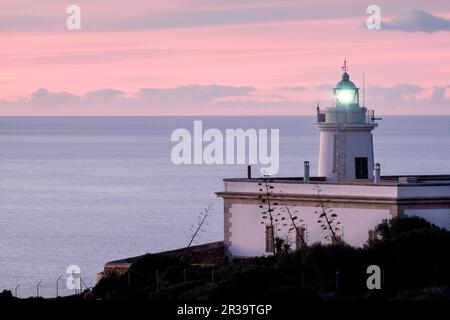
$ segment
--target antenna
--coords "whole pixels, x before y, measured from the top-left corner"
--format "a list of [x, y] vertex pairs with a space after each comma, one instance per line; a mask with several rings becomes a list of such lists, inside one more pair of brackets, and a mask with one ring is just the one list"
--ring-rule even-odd
[[347, 72], [348, 70], [346, 59], [344, 59], [344, 65], [345, 66], [341, 67], [343, 71], [343, 72]]
[[365, 74], [363, 71], [363, 107], [365, 107]]

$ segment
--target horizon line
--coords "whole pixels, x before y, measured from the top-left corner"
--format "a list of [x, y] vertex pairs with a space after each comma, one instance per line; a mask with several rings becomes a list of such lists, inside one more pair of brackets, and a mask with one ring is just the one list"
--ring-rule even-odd
[[[33, 117], [37, 118], [42, 117], [79, 117], [115, 117], [119, 118], [132, 117], [313, 117], [317, 114], [295, 115], [239, 115], [235, 114], [227, 115], [186, 115], [180, 114], [182, 115], [0, 115], [0, 118], [20, 118]], [[431, 117], [446, 116], [450, 116], [450, 114], [406, 114], [379, 114], [376, 116], [389, 117], [396, 117], [400, 116], [407, 117]]]

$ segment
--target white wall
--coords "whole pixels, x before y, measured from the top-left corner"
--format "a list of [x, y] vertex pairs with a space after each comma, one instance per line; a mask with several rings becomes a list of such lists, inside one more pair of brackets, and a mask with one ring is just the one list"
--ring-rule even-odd
[[[258, 204], [233, 204], [230, 209], [231, 216], [230, 221], [231, 240], [230, 253], [234, 256], [260, 256], [268, 254], [265, 250], [265, 224], [261, 224], [261, 214], [262, 210]], [[450, 194], [449, 186], [424, 186], [418, 185], [414, 186], [360, 185], [320, 184], [324, 198], [331, 196], [360, 196], [396, 198], [409, 197], [423, 197], [444, 196]], [[372, 229], [384, 219], [392, 218], [388, 209], [371, 209], [361, 208], [357, 209], [341, 208], [333, 208], [334, 212], [338, 214], [338, 220], [344, 225], [344, 241], [353, 246], [361, 246], [365, 244], [368, 238], [368, 230]], [[324, 233], [317, 222], [318, 218], [314, 212], [316, 207], [295, 207], [300, 211], [299, 216], [307, 226], [308, 240], [309, 245], [315, 242], [324, 242]], [[450, 208], [446, 209], [427, 209], [405, 210], [404, 214], [408, 216], [417, 215], [439, 226], [450, 230]], [[273, 194], [281, 193], [297, 195], [315, 195], [314, 183], [285, 183], [271, 183], [274, 187]], [[225, 181], [225, 190], [229, 192], [250, 193], [258, 193], [260, 186], [254, 182], [232, 181]], [[285, 229], [281, 231], [280, 238], [288, 238], [295, 245], [295, 233], [287, 234]]]
[[[270, 254], [265, 251], [265, 224], [261, 224], [261, 221], [269, 222], [261, 218], [261, 213], [262, 209], [258, 205], [240, 204], [233, 204], [230, 209], [231, 215], [230, 221], [231, 225], [230, 229], [231, 233], [230, 239], [232, 244], [229, 248], [231, 255], [236, 256], [260, 256]], [[338, 215], [338, 219], [344, 227], [344, 241], [353, 246], [363, 246], [366, 242], [368, 238], [368, 230], [372, 229], [384, 219], [391, 218], [388, 210], [376, 209], [348, 209], [338, 208], [333, 210]], [[307, 225], [307, 241], [309, 245], [316, 242], [328, 243], [323, 239], [327, 233], [321, 229], [317, 222], [318, 214], [313, 213], [318, 209], [314, 207], [290, 207], [291, 211], [298, 210], [298, 217], [305, 221], [301, 223]], [[286, 227], [282, 227], [282, 231], [276, 235], [284, 239], [286, 238], [292, 242], [292, 247], [295, 248], [295, 231], [288, 233]], [[274, 211], [274, 217], [281, 207]]]
[[318, 171], [318, 176], [323, 177], [327, 177], [328, 180], [333, 180], [335, 176], [334, 168], [335, 154], [336, 150], [335, 149], [335, 142], [334, 138], [335, 132], [333, 131], [329, 131], [321, 130], [320, 133], [319, 156]]
[[[368, 157], [368, 174], [369, 180], [372, 176], [374, 164], [373, 155], [373, 142], [371, 132], [372, 128], [369, 127], [356, 130], [341, 131], [341, 134], [345, 136], [344, 148], [345, 158], [345, 179], [355, 179], [355, 174], [354, 157]], [[330, 180], [334, 180], [335, 176], [335, 173], [333, 173], [334, 167], [335, 150], [334, 146], [335, 142], [334, 138], [335, 132], [327, 129], [322, 129], [320, 133], [320, 142], [319, 165], [318, 176], [323, 176]]]
[[355, 157], [368, 157], [368, 178], [371, 179], [373, 175], [374, 163], [373, 155], [372, 134], [368, 129], [367, 131], [352, 131], [346, 132], [345, 149], [346, 154], [345, 163], [345, 175], [346, 179], [355, 179]]

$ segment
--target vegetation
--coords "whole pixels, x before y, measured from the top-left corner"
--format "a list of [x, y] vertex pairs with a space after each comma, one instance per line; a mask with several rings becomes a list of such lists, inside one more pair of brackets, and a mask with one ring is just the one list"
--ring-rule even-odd
[[[337, 243], [341, 241], [342, 232], [342, 228], [341, 223], [336, 219], [338, 218], [337, 214], [333, 212], [333, 210], [324, 204], [321, 193], [321, 189], [319, 185], [315, 185], [314, 189], [317, 193], [318, 204], [315, 206], [319, 209], [314, 212], [318, 215], [318, 219], [317, 223], [320, 224], [321, 229], [330, 233], [324, 237], [325, 239], [330, 241], [333, 243]], [[341, 232], [341, 236], [337, 235]]]
[[185, 254], [195, 240], [197, 236], [198, 236], [200, 232], [204, 231], [204, 225], [206, 224], [206, 220], [210, 211], [212, 207], [213, 203], [211, 202], [200, 214], [197, 225], [192, 225], [191, 228], [192, 235], [189, 239], [189, 242], [184, 251], [181, 257], [181, 261], [183, 261], [185, 256]]
[[[382, 239], [361, 248], [354, 248], [340, 242], [329, 245], [314, 244], [292, 252], [285, 250], [272, 257], [233, 260], [211, 268], [188, 266], [179, 260], [159, 255], [147, 255], [132, 265], [128, 273], [121, 275], [110, 275], [101, 280], [94, 289], [92, 297], [111, 299], [189, 300], [244, 301], [262, 301], [278, 299], [314, 300], [319, 299], [450, 299], [450, 259], [449, 255], [450, 241], [450, 233], [431, 224], [420, 218], [409, 218], [403, 217], [384, 222], [377, 227]], [[367, 266], [376, 264], [382, 269], [382, 290], [368, 290], [366, 286], [367, 274]]]
[[265, 232], [270, 232], [270, 236], [268, 237], [272, 243], [267, 249], [268, 252], [272, 252], [276, 255], [290, 250], [291, 246], [289, 239], [278, 236], [283, 229], [287, 231], [286, 234], [290, 234], [294, 231], [303, 246], [306, 246], [306, 241], [300, 230], [301, 229], [303, 220], [298, 218], [298, 210], [293, 210], [289, 207], [285, 198], [281, 196], [283, 203], [277, 202], [277, 195], [274, 194], [274, 190], [273, 179], [272, 179], [264, 175], [262, 182], [258, 183], [259, 189], [259, 193], [258, 198], [260, 202], [259, 208], [262, 210], [261, 215], [262, 220], [260, 223], [269, 227]]

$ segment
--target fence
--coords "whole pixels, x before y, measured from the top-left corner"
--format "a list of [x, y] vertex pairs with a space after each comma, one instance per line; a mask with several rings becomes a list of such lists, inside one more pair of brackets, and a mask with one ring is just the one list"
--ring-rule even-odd
[[20, 281], [14, 287], [6, 288], [1, 289], [4, 290], [10, 290], [14, 297], [21, 298], [41, 297], [46, 298], [52, 298], [68, 296], [80, 293], [85, 290], [89, 290], [93, 288], [95, 284], [94, 279], [85, 279], [81, 276], [80, 279], [79, 288], [71, 289], [67, 287], [67, 276], [60, 276], [53, 279], [48, 279], [36, 281], [32, 281], [28, 280]]

